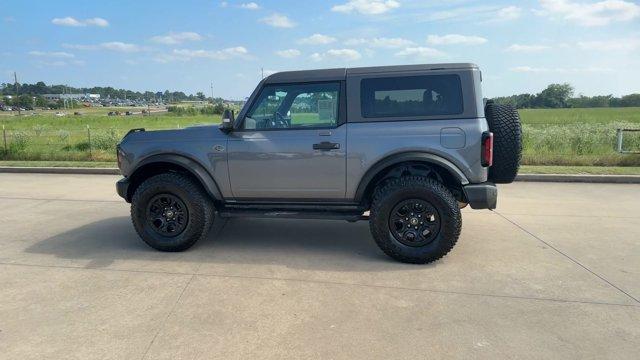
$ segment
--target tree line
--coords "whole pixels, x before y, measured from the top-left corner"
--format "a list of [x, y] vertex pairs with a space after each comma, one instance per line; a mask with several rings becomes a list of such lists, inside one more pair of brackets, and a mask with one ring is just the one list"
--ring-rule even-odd
[[[103, 98], [153, 101], [152, 100], [168, 102], [191, 101], [206, 100], [207, 98], [201, 91], [195, 94], [186, 94], [181, 91], [172, 91], [166, 90], [162, 92], [143, 91], [145, 92], [118, 89], [111, 87], [101, 87], [79, 88], [62, 85], [47, 85], [41, 81], [34, 84], [30, 84], [26, 83], [17, 85], [13, 84], [5, 83], [0, 84], [0, 95], [4, 96], [9, 95], [13, 96], [18, 95], [28, 95], [35, 96], [47, 94], [79, 93], [84, 94], [89, 93], [94, 94], [98, 94]], [[223, 102], [222, 98], [216, 98], [213, 102]]]
[[574, 97], [574, 88], [568, 83], [562, 84], [552, 84], [537, 94], [529, 94], [529, 93], [493, 98], [494, 101], [501, 104], [509, 104], [517, 108], [582, 108], [605, 107], [636, 107], [640, 106], [640, 94], [636, 93], [618, 97], [611, 95], [586, 96], [582, 95]]
[[[180, 91], [170, 91], [158, 92], [146, 91], [142, 92], [108, 87], [74, 88], [63, 85], [47, 85], [41, 81], [34, 84], [27, 83], [18, 85], [5, 83], [0, 84], [0, 95], [14, 95], [18, 94], [18, 98], [13, 101], [14, 105], [23, 105], [32, 104], [38, 107], [50, 105], [40, 96], [44, 94], [85, 93], [100, 94], [101, 98], [155, 101], [161, 101], [167, 103], [186, 101], [212, 101], [201, 92], [195, 94], [186, 94]], [[636, 93], [618, 97], [612, 95], [586, 96], [582, 95], [574, 97], [574, 88], [568, 83], [562, 84], [552, 84], [537, 94], [531, 94], [527, 93], [494, 98], [497, 103], [513, 105], [517, 108], [577, 108], [600, 107], [640, 107], [640, 94]], [[223, 98], [214, 98], [212, 103], [223, 103]], [[35, 96], [35, 104], [32, 100]]]

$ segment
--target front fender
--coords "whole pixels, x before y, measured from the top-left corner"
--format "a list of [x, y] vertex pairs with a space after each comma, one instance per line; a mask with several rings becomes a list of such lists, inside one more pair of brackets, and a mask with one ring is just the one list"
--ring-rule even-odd
[[173, 154], [156, 154], [143, 159], [134, 166], [129, 177], [132, 178], [149, 168], [155, 164], [172, 164], [181, 168], [187, 171], [200, 181], [200, 182], [210, 196], [217, 200], [223, 200], [222, 194], [217, 184], [210, 173], [200, 164], [196, 161], [185, 156]]

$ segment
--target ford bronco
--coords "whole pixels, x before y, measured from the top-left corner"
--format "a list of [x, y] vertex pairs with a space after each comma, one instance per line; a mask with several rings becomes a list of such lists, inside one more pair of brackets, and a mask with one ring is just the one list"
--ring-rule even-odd
[[518, 171], [521, 153], [521, 127], [517, 111], [511, 107], [483, 100], [481, 89], [482, 74], [475, 64], [447, 64], [394, 66], [279, 72], [262, 80], [237, 116], [230, 109], [224, 112], [221, 124], [160, 131], [131, 130], [117, 147], [118, 164], [124, 178], [117, 182], [117, 193], [131, 204], [131, 218], [136, 231], [149, 246], [162, 251], [183, 251], [206, 236], [216, 218], [247, 217], [335, 219], [351, 221], [368, 220], [373, 238], [382, 251], [399, 261], [413, 263], [428, 263], [443, 257], [453, 248], [461, 232], [461, 208], [492, 209], [496, 207], [497, 193], [496, 183], [512, 183]]

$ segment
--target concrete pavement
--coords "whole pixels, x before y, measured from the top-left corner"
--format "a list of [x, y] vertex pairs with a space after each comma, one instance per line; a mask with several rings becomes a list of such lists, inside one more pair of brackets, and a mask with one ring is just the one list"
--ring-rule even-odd
[[501, 186], [497, 212], [464, 210], [463, 231], [458, 245], [445, 259], [427, 266], [406, 265], [389, 260], [373, 243], [366, 223], [295, 220], [236, 220], [217, 224], [208, 239], [185, 253], [161, 253], [151, 250], [136, 236], [128, 217], [128, 206], [114, 194], [115, 175], [0, 174], [0, 359], [77, 359], [334, 358], [341, 359], [460, 358], [616, 358], [637, 358], [640, 335], [640, 185], [524, 183]]

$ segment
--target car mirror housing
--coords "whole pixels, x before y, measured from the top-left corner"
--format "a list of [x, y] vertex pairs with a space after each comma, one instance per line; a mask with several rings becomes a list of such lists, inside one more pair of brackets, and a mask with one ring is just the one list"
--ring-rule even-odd
[[234, 115], [234, 111], [227, 109], [223, 112], [221, 123], [219, 127], [222, 132], [227, 133], [231, 132], [233, 129], [233, 125], [235, 120]]

